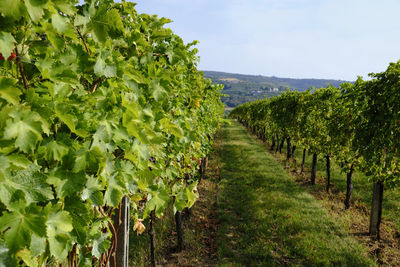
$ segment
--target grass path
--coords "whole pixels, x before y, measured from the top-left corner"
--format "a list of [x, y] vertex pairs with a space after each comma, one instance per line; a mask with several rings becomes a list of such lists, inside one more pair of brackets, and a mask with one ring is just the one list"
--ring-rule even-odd
[[278, 162], [238, 123], [232, 121], [232, 125], [224, 127], [222, 134], [222, 150], [221, 154], [222, 166], [218, 197], [218, 231], [217, 235], [218, 261], [218, 266], [280, 266], [284, 265], [301, 266], [374, 266], [374, 262], [367, 256], [367, 252], [352, 238], [347, 234], [342, 225], [330, 217], [318, 201], [292, 180]]

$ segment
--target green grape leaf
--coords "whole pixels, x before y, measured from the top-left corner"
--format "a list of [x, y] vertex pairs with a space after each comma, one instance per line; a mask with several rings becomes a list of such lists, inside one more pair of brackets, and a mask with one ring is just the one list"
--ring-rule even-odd
[[[19, 20], [21, 17], [25, 15], [26, 9], [26, 8], [22, 0], [4, 0], [0, 1], [0, 13], [5, 17], [11, 18], [15, 20]], [[1, 44], [0, 47], [2, 47]]]
[[80, 192], [83, 188], [86, 181], [86, 175], [82, 172], [76, 172], [78, 173], [68, 171], [68, 170], [59, 169], [49, 174], [47, 181], [47, 183], [54, 185], [56, 193], [58, 198], [64, 198], [68, 196], [73, 196]]
[[23, 210], [5, 213], [0, 217], [0, 232], [8, 229], [4, 234], [6, 243], [11, 252], [16, 252], [22, 248], [30, 245], [32, 232], [40, 236], [44, 236], [46, 232], [45, 218], [37, 207], [26, 208], [26, 213], [21, 213]]
[[3, 182], [5, 181], [7, 173], [6, 171], [10, 166], [9, 158], [5, 156], [0, 154], [0, 182], [4, 183]]
[[158, 102], [162, 100], [166, 96], [167, 92], [166, 91], [158, 82], [152, 81], [152, 95], [154, 99]]
[[52, 160], [62, 162], [63, 157], [68, 154], [69, 149], [63, 145], [58, 143], [58, 142], [53, 140], [44, 145], [44, 146], [46, 150], [46, 159], [48, 160]]
[[108, 178], [108, 187], [105, 193], [104, 197], [106, 204], [111, 206], [116, 207], [118, 206], [122, 198], [127, 192], [127, 185], [122, 175], [115, 174]]
[[0, 128], [3, 129], [4, 129], [6, 125], [6, 121], [11, 117], [9, 115], [14, 109], [12, 105], [5, 105], [4, 107], [0, 108]]
[[108, 24], [108, 30], [110, 35], [113, 36], [120, 35], [117, 33], [123, 33], [124, 29], [122, 18], [117, 9], [113, 8], [107, 12], [106, 19], [106, 20]]
[[0, 240], [0, 267], [6, 267], [13, 266], [17, 266], [17, 264], [15, 261], [15, 259], [11, 258], [10, 253], [9, 255], [9, 250], [4, 242]]
[[[50, 42], [56, 49], [61, 50], [63, 49], [65, 44], [63, 38], [55, 33], [55, 29], [50, 25], [52, 24], [48, 24], [46, 30], [45, 28], [46, 35]], [[47, 73], [46, 74], [47, 76]]]
[[195, 188], [191, 188], [187, 187], [185, 190], [186, 196], [188, 201], [187, 205], [188, 207], [192, 207], [193, 205], [196, 201], [198, 197], [198, 193], [195, 193]]
[[95, 174], [95, 173], [99, 173], [103, 167], [105, 167], [106, 160], [102, 152], [99, 147], [95, 146], [90, 151], [85, 148], [80, 149], [76, 154], [76, 159], [73, 168], [73, 172], [77, 172], [84, 171]]
[[74, 21], [74, 26], [80, 26], [84, 25], [84, 26], [90, 22], [90, 18], [86, 16], [76, 15]]
[[173, 134], [174, 135], [178, 138], [182, 138], [183, 136], [183, 132], [182, 128], [179, 127], [173, 123], [167, 118], [164, 118], [160, 120], [160, 123], [164, 130], [165, 130], [169, 133]]
[[74, 38], [75, 36], [75, 32], [72, 27], [71, 23], [70, 23], [68, 18], [60, 15], [61, 14], [55, 13], [53, 13], [52, 18], [52, 26], [60, 33], [62, 33], [69, 37]]
[[98, 238], [93, 241], [93, 248], [92, 253], [95, 257], [100, 258], [102, 253], [106, 253], [111, 244], [111, 242], [109, 239], [109, 235], [105, 234], [103, 234]]
[[16, 105], [20, 102], [20, 98], [21, 92], [15, 85], [17, 81], [17, 80], [11, 78], [1, 77], [0, 78], [0, 97], [4, 99], [8, 102], [14, 105]]
[[87, 256], [83, 254], [82, 255], [80, 258], [78, 265], [78, 267], [92, 267], [92, 257], [90, 253], [90, 256]]
[[123, 124], [126, 128], [129, 135], [136, 137], [141, 142], [145, 144], [149, 143], [149, 139], [147, 138], [150, 137], [146, 135], [145, 131], [142, 126], [143, 124], [141, 120], [132, 118], [131, 113], [127, 112], [123, 114]]
[[151, 195], [151, 199], [146, 204], [145, 210], [145, 214], [147, 217], [151, 210], [157, 209], [156, 210], [156, 214], [157, 216], [161, 216], [163, 212], [168, 205], [170, 198], [169, 194], [168, 193], [165, 189], [159, 188], [158, 191], [152, 191]]
[[[77, 1], [73, 1], [57, 0], [52, 0], [51, 2], [53, 3], [55, 7], [56, 7], [66, 14], [71, 16], [76, 14], [76, 10], [75, 5]], [[45, 0], [40, 0], [43, 1]]]
[[[6, 58], [10, 55], [14, 48], [15, 40], [11, 33], [5, 32], [0, 32], [0, 53]], [[0, 9], [1, 11], [1, 6], [2, 4], [0, 2]], [[2, 85], [2, 81], [0, 84], [0, 88]], [[3, 78], [1, 79], [7, 79], [5, 78], [1, 77]]]
[[98, 59], [94, 67], [94, 71], [97, 76], [104, 76], [108, 78], [115, 77], [117, 69], [115, 64], [107, 64], [103, 59], [101, 55], [99, 55]]
[[103, 22], [99, 22], [92, 20], [92, 22], [91, 24], [93, 28], [93, 31], [97, 40], [100, 42], [104, 43], [106, 41], [107, 37], [107, 31], [106, 26]]
[[82, 137], [86, 137], [88, 133], [87, 132], [86, 130], [82, 129], [77, 129], [76, 126], [77, 121], [78, 123], [78, 118], [75, 116], [71, 114], [71, 110], [67, 107], [69, 106], [59, 103], [57, 103], [55, 107], [55, 112], [62, 122], [66, 124], [71, 131], [72, 132]]
[[33, 256], [37, 257], [46, 251], [46, 238], [44, 237], [40, 237], [35, 234], [32, 234], [31, 239], [30, 250]]
[[50, 70], [52, 69], [53, 61], [49, 58], [43, 58], [45, 59], [40, 59], [34, 64], [37, 66], [41, 73], [44, 79], [49, 79], [50, 77]]
[[29, 168], [27, 167], [33, 163], [27, 158], [27, 157], [22, 154], [12, 154], [7, 156], [10, 162], [15, 168], [13, 169], [24, 169]]
[[176, 197], [174, 203], [174, 208], [177, 211], [181, 212], [187, 205], [186, 203], [187, 199], [184, 195], [183, 192], [180, 192]]
[[42, 140], [42, 119], [38, 113], [27, 110], [20, 111], [16, 110], [8, 114], [14, 119], [7, 120], [7, 125], [4, 133], [4, 137], [6, 140], [15, 139], [15, 146], [25, 153], [31, 153], [35, 148], [37, 143]]
[[73, 230], [72, 219], [68, 212], [60, 210], [57, 206], [52, 206], [48, 205], [45, 209], [48, 213], [48, 218], [46, 223], [47, 237], [49, 242], [49, 246], [51, 254], [57, 259], [64, 260], [72, 247], [73, 239], [71, 239], [70, 232]]
[[[144, 84], [146, 83], [146, 79], [141, 72], [138, 71], [132, 68], [129, 68], [125, 74], [126, 75], [125, 79], [128, 80], [129, 77], [131, 79], [138, 84]], [[136, 88], [137, 88], [137, 85], [133, 87]]]
[[114, 150], [112, 144], [111, 146], [111, 142], [113, 135], [113, 129], [110, 122], [104, 121], [105, 122], [101, 122], [101, 125], [93, 136], [93, 141], [91, 147], [91, 148], [96, 147], [96, 146], [100, 148], [102, 152], [106, 152], [109, 148], [109, 150]]
[[40, 168], [32, 163], [27, 169], [23, 170], [19, 170], [12, 173], [5, 177], [5, 178], [0, 184], [0, 201], [4, 204], [9, 207], [11, 204], [12, 195], [18, 190], [22, 190], [25, 194], [25, 198], [28, 204], [38, 202], [49, 200], [53, 199], [53, 194], [49, 184], [46, 183], [46, 176], [40, 172]]
[[93, 219], [94, 213], [92, 205], [88, 202], [84, 203], [82, 201], [79, 197], [73, 196], [65, 199], [65, 209], [70, 215], [72, 219], [73, 226], [73, 230], [71, 234], [77, 241], [81, 245], [85, 245], [88, 241], [88, 235], [89, 229], [93, 226], [89, 222]]
[[27, 10], [32, 20], [32, 21], [37, 22], [43, 17], [44, 13], [44, 12], [43, 8], [45, 7], [47, 0], [25, 0], [25, 5], [26, 3]]
[[85, 200], [90, 199], [92, 201], [94, 205], [99, 206], [105, 205], [104, 204], [103, 195], [102, 191], [104, 190], [104, 187], [100, 181], [94, 177], [89, 177], [87, 181], [84, 189], [81, 195], [82, 200], [87, 201]]

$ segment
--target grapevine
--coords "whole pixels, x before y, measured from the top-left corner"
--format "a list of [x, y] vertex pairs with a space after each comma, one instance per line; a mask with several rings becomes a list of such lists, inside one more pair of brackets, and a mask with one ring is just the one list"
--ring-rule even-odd
[[200, 159], [205, 157], [211, 148], [213, 135], [222, 122], [223, 106], [220, 100], [221, 86], [204, 79], [203, 74], [197, 70], [196, 42], [185, 44], [181, 38], [163, 26], [171, 20], [138, 13], [131, 2], [87, 1], [80, 6], [77, 1], [58, 1], [6, 0], [0, 3], [0, 260], [7, 266], [14, 266], [21, 262], [28, 266], [42, 266], [68, 263], [74, 266], [91, 266], [96, 262], [105, 266], [116, 244], [112, 237], [115, 231], [111, 219], [123, 196], [129, 196], [132, 204], [132, 214], [137, 231], [143, 231], [141, 223], [152, 211], [160, 218], [171, 201], [176, 212], [193, 205], [197, 197], [196, 189]]
[[399, 151], [400, 139], [400, 104], [399, 84], [400, 76], [400, 62], [390, 64], [386, 71], [370, 75], [370, 80], [364, 81], [360, 78], [354, 83], [344, 83], [338, 89], [331, 86], [317, 89], [311, 88], [303, 93], [288, 91], [279, 96], [268, 99], [246, 103], [237, 107], [229, 114], [257, 133], [263, 132], [265, 140], [269, 139], [272, 143], [271, 150], [276, 145], [280, 150], [286, 139], [288, 151], [287, 158], [290, 159], [290, 140], [304, 147], [303, 158], [303, 165], [306, 149], [313, 153], [313, 167], [311, 178], [311, 184], [315, 184], [315, 175], [317, 156], [322, 154], [327, 160], [327, 191], [329, 191], [330, 165], [330, 157], [335, 158], [341, 165], [347, 176], [347, 189], [345, 202], [345, 207], [349, 209], [353, 190], [352, 175], [354, 170], [358, 169], [366, 174], [374, 184], [373, 197], [370, 220], [370, 234], [379, 238], [379, 227], [381, 220], [383, 192], [384, 186], [394, 187], [398, 185], [400, 170], [400, 155]]

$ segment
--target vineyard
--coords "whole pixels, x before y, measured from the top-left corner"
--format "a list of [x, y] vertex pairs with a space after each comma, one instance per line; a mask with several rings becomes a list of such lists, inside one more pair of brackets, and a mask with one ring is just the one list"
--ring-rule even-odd
[[384, 72], [370, 74], [370, 79], [323, 88], [311, 88], [303, 92], [287, 90], [278, 96], [242, 104], [231, 111], [229, 122], [224, 116], [224, 105], [221, 101], [223, 85], [214, 83], [198, 70], [197, 41], [187, 44], [166, 25], [172, 20], [137, 12], [134, 3], [124, 1], [14, 0], [0, 0], [0, 267], [27, 266], [31, 267], [154, 266], [158, 264], [185, 266], [367, 266], [383, 265], [399, 266], [400, 256], [399, 178], [400, 174], [400, 62], [390, 64]]
[[161, 219], [165, 211], [172, 206], [179, 230], [181, 211], [192, 206], [198, 197], [197, 185], [205, 166], [205, 159], [212, 146], [214, 134], [222, 122], [223, 106], [220, 99], [221, 86], [203, 78], [203, 74], [197, 70], [196, 42], [184, 44], [182, 39], [163, 26], [171, 20], [138, 13], [131, 2], [87, 1], [81, 5], [76, 1], [59, 0], [55, 1], [6, 0], [0, 2], [0, 245], [0, 266], [127, 266], [127, 235], [121, 233], [132, 227], [139, 235], [145, 231], [145, 224], [149, 225], [151, 244], [151, 265], [155, 266], [154, 249], [154, 226], [156, 218]]
[[307, 152], [313, 154], [309, 185], [315, 185], [318, 158], [323, 158], [325, 162], [326, 177], [325, 190], [328, 195], [331, 189], [331, 164], [332, 160], [338, 163], [341, 169], [347, 176], [345, 197], [342, 202], [345, 209], [349, 209], [352, 204], [352, 198], [354, 185], [352, 179], [353, 173], [357, 171], [364, 174], [366, 179], [374, 185], [371, 191], [372, 200], [369, 223], [369, 235], [380, 240], [380, 227], [382, 219], [382, 208], [384, 188], [390, 189], [395, 188], [398, 184], [400, 172], [399, 141], [400, 127], [400, 97], [399, 92], [400, 62], [390, 64], [385, 72], [370, 75], [372, 79], [365, 81], [360, 78], [354, 83], [344, 83], [338, 88], [332, 86], [317, 89], [313, 88], [303, 93], [288, 90], [278, 97], [246, 103], [234, 109], [229, 115], [238, 120], [265, 142], [270, 142], [270, 151], [281, 151], [285, 146], [286, 162], [296, 161], [293, 157], [298, 147], [302, 148], [302, 162], [293, 162], [303, 171], [305, 159]]

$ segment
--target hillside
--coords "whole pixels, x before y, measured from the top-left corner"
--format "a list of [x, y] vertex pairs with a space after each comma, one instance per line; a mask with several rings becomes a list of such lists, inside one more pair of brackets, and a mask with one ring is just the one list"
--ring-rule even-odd
[[229, 96], [222, 99], [225, 104], [229, 107], [234, 107], [240, 104], [251, 101], [280, 94], [283, 91], [288, 87], [294, 90], [304, 91], [312, 87], [324, 87], [330, 84], [334, 86], [338, 86], [342, 83], [347, 82], [342, 80], [322, 79], [301, 79], [273, 77], [257, 75], [253, 75], [237, 74], [212, 71], [204, 71], [204, 76], [211, 79], [213, 82], [225, 84], [223, 93]]

